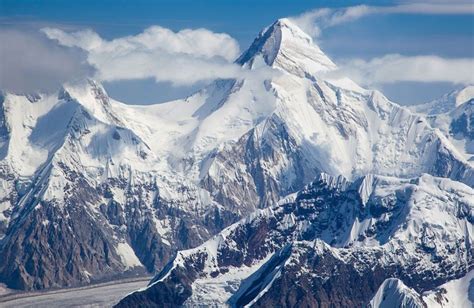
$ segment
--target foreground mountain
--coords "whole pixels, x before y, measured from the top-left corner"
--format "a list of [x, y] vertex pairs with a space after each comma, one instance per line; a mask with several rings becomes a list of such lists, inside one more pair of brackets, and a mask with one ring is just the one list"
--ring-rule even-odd
[[[311, 38], [290, 21], [283, 19], [266, 28], [236, 62], [242, 66], [245, 74], [234, 80], [218, 80], [186, 99], [150, 106], [130, 106], [110, 99], [100, 84], [92, 81], [80, 84], [67, 84], [58, 94], [21, 96], [4, 92], [0, 106], [0, 237], [0, 280], [12, 288], [37, 289], [78, 285], [121, 276], [160, 271], [177, 251], [198, 246], [226, 227], [255, 211], [276, 204], [281, 198], [300, 190], [322, 172], [335, 176], [342, 175], [350, 181], [370, 173], [403, 178], [417, 177], [425, 173], [458, 181], [472, 187], [474, 183], [474, 166], [445, 133], [434, 128], [425, 115], [415, 113], [389, 101], [379, 92], [362, 89], [347, 78], [326, 79], [322, 73], [335, 69], [335, 64], [312, 42]], [[287, 251], [300, 247], [304, 253], [313, 243], [301, 242]], [[332, 248], [318, 242], [325, 249], [332, 255]], [[453, 275], [443, 274], [443, 282]]]
[[276, 205], [259, 211], [224, 230], [218, 235], [196, 248], [182, 251], [153, 279], [145, 290], [133, 293], [124, 299], [117, 307], [219, 305], [265, 307], [335, 306], [362, 307], [370, 304], [374, 307], [423, 307], [421, 293], [434, 289], [447, 281], [464, 276], [473, 269], [473, 232], [474, 189], [460, 183], [427, 175], [407, 180], [369, 175], [349, 183], [343, 178], [321, 174], [319, 178], [299, 192]]

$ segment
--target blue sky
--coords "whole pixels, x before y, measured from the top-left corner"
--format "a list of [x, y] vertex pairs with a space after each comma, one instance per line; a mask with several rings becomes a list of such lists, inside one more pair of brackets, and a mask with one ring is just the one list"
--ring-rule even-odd
[[[324, 7], [347, 7], [361, 4], [381, 6], [394, 6], [401, 3], [390, 1], [218, 1], [48, 1], [14, 1], [0, 0], [0, 24], [2, 29], [34, 33], [45, 27], [51, 27], [71, 31], [90, 29], [97, 33], [102, 39], [107, 40], [138, 34], [148, 27], [156, 25], [176, 31], [184, 29], [206, 28], [213, 32], [226, 33], [237, 41], [241, 51], [247, 48], [260, 30], [278, 18], [298, 15], [311, 10]], [[375, 14], [325, 29], [317, 39], [322, 50], [338, 63], [354, 58], [367, 60], [390, 54], [399, 54], [405, 56], [433, 55], [449, 59], [474, 58], [474, 19], [472, 14]], [[183, 85], [177, 85], [165, 80], [156, 83], [153, 77], [127, 80], [105, 82], [106, 87], [111, 95], [121, 100], [133, 103], [144, 103], [157, 102], [184, 96], [202, 86], [206, 81]], [[401, 81], [399, 82], [381, 83], [371, 86], [381, 89], [389, 98], [402, 103], [417, 103], [434, 98], [459, 85], [444, 81], [425, 82]], [[1, 62], [7, 61], [2, 55]], [[441, 1], [434, 1], [437, 5]]]

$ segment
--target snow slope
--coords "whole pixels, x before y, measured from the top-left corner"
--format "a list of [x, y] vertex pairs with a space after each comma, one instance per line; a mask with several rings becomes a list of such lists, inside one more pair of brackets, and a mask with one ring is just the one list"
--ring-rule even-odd
[[395, 278], [391, 278], [384, 281], [379, 288], [379, 289], [374, 297], [370, 302], [370, 306], [375, 308], [390, 307], [417, 308], [424, 307], [424, 304], [419, 295], [413, 289], [409, 288], [403, 284], [403, 282]]
[[414, 106], [413, 109], [419, 112], [423, 112], [432, 126], [439, 129], [444, 135], [456, 148], [463, 157], [472, 164], [474, 160], [474, 86], [468, 86], [462, 89], [457, 90], [430, 103], [423, 105], [427, 108], [420, 108], [420, 106]]
[[411, 106], [410, 109], [416, 112], [424, 114], [431, 116], [450, 112], [465, 103], [474, 98], [474, 85], [468, 85], [468, 86], [458, 89], [446, 94], [439, 98], [430, 102], [423, 104]]
[[450, 281], [440, 286], [434, 290], [427, 292], [423, 294], [423, 300], [427, 303], [429, 307], [472, 307], [474, 304], [474, 271], [471, 271], [461, 278]]

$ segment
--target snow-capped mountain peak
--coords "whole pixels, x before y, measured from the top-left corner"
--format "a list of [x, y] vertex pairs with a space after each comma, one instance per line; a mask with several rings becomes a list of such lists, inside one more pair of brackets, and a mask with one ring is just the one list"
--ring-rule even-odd
[[313, 41], [311, 37], [302, 30], [294, 23], [287, 18], [283, 18], [276, 21], [269, 27], [263, 30], [255, 40], [250, 47], [237, 61], [239, 64], [251, 66], [256, 56], [261, 55], [267, 64], [275, 68], [295, 74], [301, 77], [306, 77], [308, 73], [312, 75], [323, 71], [334, 70], [336, 66], [321, 50]]
[[412, 106], [410, 109], [416, 112], [424, 115], [432, 127], [439, 129], [465, 159], [472, 163], [474, 160], [474, 85], [470, 85], [463, 88], [458, 89], [446, 94], [431, 102], [424, 104]]
[[428, 103], [413, 106], [411, 109], [416, 112], [422, 113], [430, 116], [442, 114], [450, 112], [467, 102], [474, 99], [474, 85], [469, 85], [464, 87], [454, 90]]
[[455, 91], [456, 95], [455, 94], [456, 107], [474, 98], [474, 85], [469, 85], [457, 91]]
[[420, 295], [415, 291], [404, 284], [401, 280], [394, 278], [389, 278], [382, 283], [373, 299], [371, 301], [369, 306], [372, 308], [395, 307], [414, 308], [421, 308], [426, 306], [423, 302]]
[[98, 82], [92, 79], [87, 79], [87, 80], [64, 85], [59, 93], [58, 97], [64, 96], [65, 98], [74, 100], [79, 104], [80, 104], [99, 120], [105, 123], [114, 124], [124, 126], [123, 122], [113, 109], [111, 100], [103, 86]]

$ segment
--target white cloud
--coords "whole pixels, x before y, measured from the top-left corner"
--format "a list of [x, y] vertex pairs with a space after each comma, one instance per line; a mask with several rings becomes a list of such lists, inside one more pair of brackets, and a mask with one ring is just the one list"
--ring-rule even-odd
[[88, 53], [88, 62], [98, 70], [95, 78], [106, 81], [153, 78], [157, 81], [170, 82], [174, 85], [189, 85], [199, 81], [210, 80], [217, 78], [231, 78], [241, 76], [246, 73], [242, 68], [232, 62], [239, 54], [239, 45], [233, 38], [226, 34], [215, 33], [205, 29], [187, 29], [176, 32], [154, 25], [138, 35], [119, 38], [109, 41], [102, 38], [96, 33], [90, 30], [68, 33], [56, 28], [45, 28], [41, 30], [50, 38], [57, 41], [64, 46], [81, 48]]
[[370, 85], [394, 83], [402, 81], [425, 82], [450, 82], [456, 84], [474, 84], [474, 58], [452, 59], [448, 59], [435, 56], [403, 56], [396, 54], [387, 55], [367, 61], [359, 59], [343, 62], [339, 69], [330, 73], [330, 77], [339, 76], [348, 76], [363, 85]]
[[[396, 54], [389, 54], [368, 61], [360, 59], [344, 60], [335, 71], [328, 73], [330, 77], [348, 76], [364, 86], [393, 83], [405, 81], [422, 82], [448, 82], [456, 84], [474, 84], [474, 58], [449, 59], [431, 55], [415, 56], [404, 56]], [[320, 36], [322, 31], [326, 28], [353, 21], [368, 15], [379, 14], [444, 14], [448, 15], [465, 14], [474, 14], [474, 4], [465, 2], [466, 3], [425, 3], [421, 4], [413, 3], [400, 4], [395, 6], [372, 6], [362, 5], [337, 9], [327, 8], [313, 10], [291, 18], [300, 27], [314, 37]]]
[[314, 37], [319, 37], [323, 29], [359, 19], [365, 16], [377, 14], [422, 14], [443, 15], [474, 14], [474, 5], [471, 3], [411, 3], [407, 4], [402, 4], [394, 6], [371, 6], [363, 5], [341, 8], [325, 8], [312, 10], [290, 18], [305, 31]]
[[0, 34], [0, 89], [6, 91], [20, 94], [25, 93], [55, 91], [63, 83], [71, 80], [84, 78], [93, 73], [93, 68], [87, 64], [85, 53], [75, 48], [67, 48], [60, 46], [49, 40], [41, 34], [36, 32], [16, 29], [1, 29]]
[[51, 39], [57, 40], [60, 44], [71, 47], [75, 46], [88, 51], [104, 52], [109, 52], [119, 49], [118, 53], [137, 51], [165, 52], [171, 54], [187, 54], [206, 58], [221, 57], [228, 60], [232, 60], [236, 58], [239, 52], [239, 47], [237, 42], [233, 38], [226, 34], [212, 32], [206, 29], [195, 29], [197, 30], [186, 29], [176, 32], [170, 30], [159, 26], [152, 26], [136, 36], [128, 36], [108, 41], [102, 39], [98, 34], [91, 30], [84, 30], [70, 33], [54, 28], [43, 28], [42, 31]]

